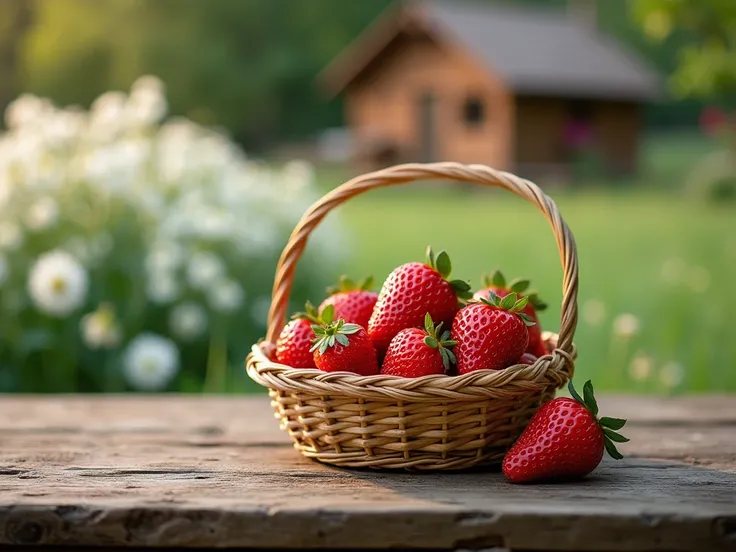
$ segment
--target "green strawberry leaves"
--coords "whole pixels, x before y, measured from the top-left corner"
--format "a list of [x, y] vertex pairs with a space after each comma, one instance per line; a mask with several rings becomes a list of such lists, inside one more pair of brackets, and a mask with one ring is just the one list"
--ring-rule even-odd
[[452, 265], [449, 256], [445, 251], [441, 251], [435, 256], [431, 246], [428, 246], [426, 252], [426, 259], [425, 264], [439, 273], [443, 279], [447, 280], [457, 297], [462, 300], [466, 300], [472, 297], [471, 287], [468, 282], [460, 280], [448, 280], [452, 271]]
[[323, 320], [323, 316], [319, 313], [317, 308], [308, 300], [305, 305], [305, 311], [301, 312], [294, 313], [291, 318], [292, 320], [301, 319], [305, 319], [314, 324], [321, 324]]
[[438, 349], [441, 355], [444, 367], [447, 372], [452, 364], [456, 364], [457, 360], [450, 348], [457, 345], [457, 341], [451, 340], [449, 331], [440, 332], [444, 322], [440, 322], [436, 327], [429, 313], [425, 314], [425, 330], [428, 334], [424, 339], [424, 344], [433, 349]]
[[313, 324], [312, 328], [316, 336], [310, 349], [310, 353], [318, 350], [320, 354], [324, 354], [329, 348], [339, 344], [344, 347], [349, 347], [349, 339], [347, 336], [358, 332], [363, 328], [356, 324], [347, 323], [341, 318], [334, 322], [332, 320], [334, 316], [334, 309], [332, 305], [329, 305], [323, 310], [322, 317], [323, 324]]
[[374, 280], [373, 276], [369, 276], [358, 282], [356, 282], [343, 274], [339, 279], [338, 284], [327, 288], [328, 295], [333, 295], [341, 292], [358, 291], [371, 291], [374, 285]]
[[625, 419], [606, 417], [597, 418], [599, 409], [594, 394], [593, 383], [589, 379], [584, 385], [582, 398], [570, 380], [568, 389], [573, 399], [580, 403], [592, 414], [603, 431], [604, 439], [604, 445], [607, 452], [612, 458], [618, 460], [624, 457], [617, 449], [614, 443], [624, 443], [630, 440], [615, 431], [622, 428], [627, 423]]
[[534, 326], [535, 322], [526, 313], [521, 312], [527, 305], [529, 300], [526, 296], [519, 298], [514, 291], [502, 298], [492, 291], [490, 291], [487, 299], [483, 297], [469, 301], [472, 302], [481, 303], [508, 311], [519, 316], [527, 327]]
[[530, 280], [526, 279], [516, 278], [508, 282], [500, 270], [495, 270], [491, 276], [485, 275], [482, 279], [485, 288], [492, 287], [510, 291], [519, 294], [524, 293], [529, 299], [529, 303], [534, 307], [535, 311], [543, 311], [549, 306], [539, 298], [537, 291], [529, 290], [530, 285]]

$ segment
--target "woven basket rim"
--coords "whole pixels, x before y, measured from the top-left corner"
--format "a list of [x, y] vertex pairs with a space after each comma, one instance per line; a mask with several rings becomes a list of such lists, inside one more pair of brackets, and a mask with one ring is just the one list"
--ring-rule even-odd
[[[509, 393], [523, 395], [536, 392], [551, 385], [559, 388], [568, 381], [572, 372], [575, 350], [571, 354], [556, 348], [549, 354], [539, 358], [533, 365], [517, 364], [501, 370], [481, 370], [457, 376], [433, 375], [412, 378], [384, 375], [361, 376], [350, 372], [325, 372], [312, 368], [294, 368], [271, 361], [263, 350], [269, 343], [254, 344], [246, 362], [246, 369], [249, 376], [260, 385], [281, 391], [313, 392], [317, 394], [341, 395], [374, 399], [407, 400], [442, 399], [469, 400], [491, 397], [501, 394], [507, 397]], [[545, 331], [545, 341], [554, 347], [558, 338], [557, 334]]]

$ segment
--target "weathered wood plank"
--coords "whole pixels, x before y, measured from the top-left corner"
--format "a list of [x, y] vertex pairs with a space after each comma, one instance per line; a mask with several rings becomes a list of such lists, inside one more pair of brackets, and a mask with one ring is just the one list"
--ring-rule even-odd
[[[360, 472], [335, 469], [302, 459], [279, 430], [264, 398], [132, 397], [4, 398], [0, 398], [0, 544], [58, 544], [114, 546], [413, 548], [472, 549], [498, 547], [545, 550], [736, 550], [736, 400], [728, 397], [659, 401], [605, 397], [600, 402], [607, 413], [632, 419], [626, 433], [633, 441], [620, 447], [626, 454], [663, 459], [667, 462], [638, 459], [604, 463], [589, 480], [571, 485], [510, 486], [498, 473], [420, 474]], [[707, 465], [715, 470], [681, 465], [673, 461]]]

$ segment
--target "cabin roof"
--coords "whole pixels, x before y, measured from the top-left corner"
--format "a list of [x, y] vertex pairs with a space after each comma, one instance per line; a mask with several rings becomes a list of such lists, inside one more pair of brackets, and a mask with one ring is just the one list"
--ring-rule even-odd
[[323, 73], [323, 80], [333, 94], [339, 93], [369, 68], [370, 62], [383, 52], [394, 38], [406, 30], [407, 26], [419, 27], [440, 41], [451, 41], [461, 46], [473, 57], [501, 78], [512, 91], [519, 94], [641, 100], [653, 99], [659, 92], [659, 77], [620, 42], [577, 21], [564, 12], [548, 8], [510, 6], [497, 4], [483, 5], [448, 0], [422, 0], [402, 3], [397, 7], [390, 8], [346, 49]]

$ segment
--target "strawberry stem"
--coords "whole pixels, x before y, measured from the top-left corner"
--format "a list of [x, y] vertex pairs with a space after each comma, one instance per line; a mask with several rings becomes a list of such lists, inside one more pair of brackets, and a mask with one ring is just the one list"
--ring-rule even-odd
[[[349, 340], [347, 336], [356, 333], [361, 330], [361, 326], [355, 324], [347, 323], [341, 318], [334, 322], [330, 321], [320, 325], [316, 324], [311, 326], [316, 336], [310, 349], [310, 353], [319, 350], [319, 354], [324, 354], [329, 347], [333, 347], [337, 343], [345, 347], [349, 346]], [[323, 311], [323, 318], [328, 308], [333, 307], [331, 305]]]
[[521, 311], [528, 305], [528, 297], [521, 297], [520, 299], [514, 291], [502, 298], [498, 296], [495, 292], [489, 291], [488, 298], [481, 297], [477, 299], [473, 299], [468, 303], [481, 303], [507, 311], [520, 317], [526, 326], [534, 326], [535, 322], [525, 313]]
[[445, 371], [449, 370], [451, 364], [455, 364], [457, 362], [454, 354], [450, 348], [457, 345], [457, 341], [451, 340], [449, 331], [441, 331], [443, 324], [441, 321], [436, 327], [429, 313], [425, 314], [425, 330], [427, 335], [424, 339], [424, 344], [433, 349], [438, 349], [441, 355]]
[[305, 305], [305, 311], [301, 312], [294, 313], [291, 318], [293, 320], [300, 319], [304, 319], [315, 324], [322, 324], [323, 320], [322, 316], [319, 313], [317, 308], [308, 300]]
[[443, 279], [447, 280], [458, 298], [461, 299], [468, 299], [472, 297], [471, 288], [468, 282], [460, 280], [449, 280], [452, 269], [452, 265], [449, 256], [445, 251], [441, 251], [435, 256], [431, 246], [427, 246], [425, 264], [440, 274]]
[[369, 291], [373, 288], [374, 282], [373, 276], [369, 276], [362, 280], [356, 283], [355, 281], [345, 275], [340, 276], [337, 286], [332, 286], [327, 288], [328, 295], [333, 295], [341, 292], [358, 291]]
[[622, 428], [627, 423], [625, 419], [605, 417], [598, 418], [598, 405], [594, 395], [594, 391], [592, 383], [589, 379], [584, 385], [582, 398], [570, 380], [568, 387], [571, 396], [588, 410], [592, 414], [603, 431], [604, 439], [604, 445], [607, 452], [612, 458], [618, 460], [624, 457], [617, 449], [614, 442], [622, 443], [629, 442], [627, 438], [615, 431]]

